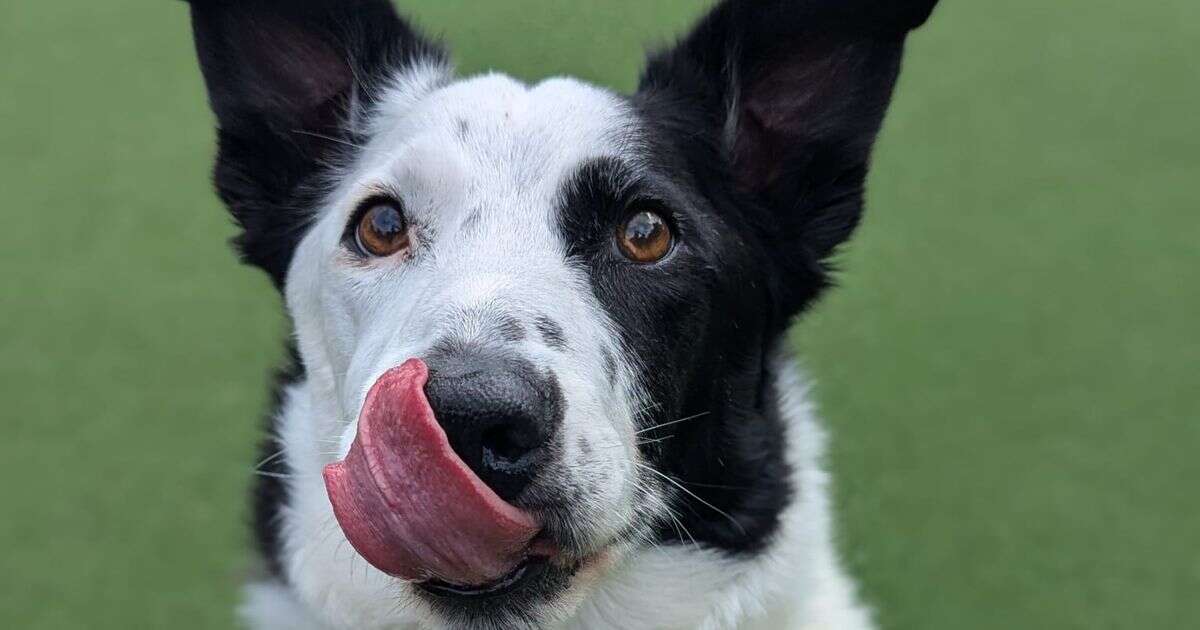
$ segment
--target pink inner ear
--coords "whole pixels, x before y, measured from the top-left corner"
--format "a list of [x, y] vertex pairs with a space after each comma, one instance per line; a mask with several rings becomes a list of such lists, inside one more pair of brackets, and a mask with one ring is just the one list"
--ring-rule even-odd
[[[863, 43], [848, 42], [827, 35], [796, 38], [800, 43], [779, 52], [778, 58], [743, 77], [745, 84], [738, 88], [737, 135], [733, 152], [739, 177], [748, 190], [761, 191], [774, 186], [785, 170], [797, 177], [804, 174], [795, 161], [822, 151], [825, 145], [837, 145], [844, 149], [866, 149], [876, 130], [871, 126], [862, 129], [862, 123], [883, 115], [891, 88], [886, 85], [882, 100], [875, 93], [874, 64], [867, 61], [872, 49]], [[858, 135], [866, 135], [866, 144], [860, 139]]]
[[515, 568], [527, 555], [532, 540], [541, 528], [534, 517], [503, 501], [474, 474], [453, 451], [423, 392], [428, 373], [424, 362], [413, 359], [383, 375], [370, 390], [359, 419], [358, 434], [345, 460], [326, 467], [324, 476], [333, 511], [348, 540], [366, 561], [387, 574], [410, 580], [438, 579], [455, 584], [476, 585], [496, 581]]

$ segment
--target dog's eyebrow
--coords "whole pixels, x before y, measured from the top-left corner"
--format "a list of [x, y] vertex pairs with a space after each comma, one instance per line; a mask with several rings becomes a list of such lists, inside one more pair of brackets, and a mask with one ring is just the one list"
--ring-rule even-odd
[[566, 181], [562, 189], [563, 195], [567, 197], [577, 196], [590, 198], [605, 197], [621, 198], [627, 196], [640, 180], [633, 168], [620, 158], [611, 156], [590, 159], [581, 164]]
[[623, 218], [627, 207], [641, 188], [643, 179], [637, 171], [625, 161], [616, 157], [602, 157], [589, 160], [579, 165], [563, 182], [559, 191], [558, 205], [560, 226], [567, 249], [567, 255], [572, 258], [582, 255], [591, 243], [598, 242], [599, 236]]

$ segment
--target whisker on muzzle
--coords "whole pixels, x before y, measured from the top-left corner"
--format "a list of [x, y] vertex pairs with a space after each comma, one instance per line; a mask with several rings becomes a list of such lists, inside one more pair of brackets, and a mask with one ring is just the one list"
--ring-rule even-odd
[[675, 425], [697, 419], [708, 415], [712, 412], [706, 411], [694, 415], [648, 427], [635, 432], [635, 435], [639, 435], [665, 427]]
[[681, 482], [662, 472], [657, 470], [652, 467], [640, 462], [633, 462], [636, 466], [653, 474], [663, 479], [703, 505], [711, 509], [727, 519], [742, 532], [746, 533], [744, 527], [732, 516], [704, 499], [685, 487]]

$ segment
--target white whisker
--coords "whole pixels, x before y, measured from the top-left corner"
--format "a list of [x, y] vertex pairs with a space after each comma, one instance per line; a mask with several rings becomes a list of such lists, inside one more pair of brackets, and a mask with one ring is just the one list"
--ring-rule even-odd
[[353, 148], [361, 150], [366, 148], [365, 146], [330, 136], [298, 129], [294, 129], [291, 133], [308, 136], [344, 145]]
[[746, 533], [744, 528], [735, 518], [689, 490], [678, 481], [668, 475], [640, 462], [635, 462], [635, 465], [656, 475], [667, 481], [688, 495], [702, 504], [728, 519], [734, 525], [744, 533]]
[[285, 454], [286, 449], [280, 449], [280, 450], [270, 455], [259, 462], [254, 466], [254, 470], [259, 471], [266, 465], [274, 461]]
[[694, 415], [642, 429], [636, 432], [635, 435], [639, 435], [648, 432], [665, 427], [674, 425], [696, 419], [710, 414], [712, 412], [706, 411]]

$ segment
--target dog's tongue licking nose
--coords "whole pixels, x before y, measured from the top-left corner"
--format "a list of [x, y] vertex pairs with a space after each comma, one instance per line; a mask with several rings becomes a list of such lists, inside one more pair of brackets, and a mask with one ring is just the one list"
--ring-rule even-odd
[[336, 518], [351, 544], [368, 562], [385, 573], [408, 580], [438, 579], [458, 585], [482, 585], [499, 579], [519, 565], [539, 528], [535, 518], [502, 500], [454, 453], [423, 392], [429, 371], [423, 362], [415, 358], [384, 374], [369, 391], [359, 419], [357, 436], [345, 460], [325, 467], [324, 478]]

